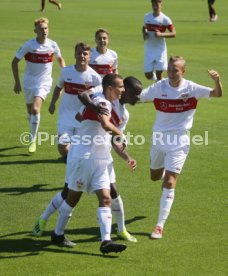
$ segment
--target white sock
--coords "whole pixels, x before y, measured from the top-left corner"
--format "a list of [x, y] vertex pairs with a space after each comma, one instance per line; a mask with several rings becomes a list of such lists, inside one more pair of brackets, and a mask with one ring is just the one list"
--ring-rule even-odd
[[66, 201], [64, 201], [59, 209], [59, 215], [56, 227], [54, 232], [58, 235], [63, 235], [64, 233], [64, 229], [65, 229], [67, 224], [69, 220], [69, 215], [72, 211], [73, 208], [66, 203]]
[[164, 228], [165, 223], [169, 215], [174, 199], [175, 189], [169, 189], [163, 188], [162, 197], [161, 195], [160, 204], [160, 211], [157, 226]]
[[32, 142], [36, 140], [36, 138], [40, 122], [40, 113], [36, 115], [31, 115], [30, 124], [30, 130], [31, 134]]
[[97, 211], [98, 218], [98, 222], [100, 226], [101, 238], [102, 241], [107, 240], [111, 240], [111, 230], [112, 218], [111, 209], [108, 207], [99, 207]]
[[51, 215], [57, 210], [59, 209], [64, 200], [62, 197], [61, 193], [63, 192], [58, 192], [60, 193], [57, 193], [48, 206], [41, 216], [43, 219], [48, 220]]
[[114, 217], [117, 223], [118, 227], [118, 231], [120, 232], [124, 230], [125, 228], [125, 220], [124, 211], [123, 202], [121, 197], [120, 194], [117, 198], [113, 199], [112, 198], [111, 208], [112, 214]]

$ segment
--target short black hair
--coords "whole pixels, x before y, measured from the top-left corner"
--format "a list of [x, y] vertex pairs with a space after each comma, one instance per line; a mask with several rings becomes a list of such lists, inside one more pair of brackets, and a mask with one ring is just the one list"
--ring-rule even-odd
[[127, 77], [123, 80], [124, 84], [125, 90], [129, 89], [130, 90], [137, 94], [140, 94], [142, 89], [143, 89], [143, 88], [142, 84], [140, 80], [132, 76], [129, 76]]
[[115, 87], [117, 85], [116, 80], [117, 79], [123, 79], [121, 75], [117, 74], [114, 74], [113, 73], [105, 75], [102, 81], [103, 92], [104, 91], [107, 89], [108, 85], [109, 86]]

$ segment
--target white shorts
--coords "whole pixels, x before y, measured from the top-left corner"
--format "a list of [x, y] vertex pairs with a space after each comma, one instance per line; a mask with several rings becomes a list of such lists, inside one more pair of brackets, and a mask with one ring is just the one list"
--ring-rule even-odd
[[78, 132], [78, 128], [71, 127], [60, 124], [58, 124], [58, 144], [66, 145], [71, 143], [72, 139], [71, 137], [74, 135], [76, 135]]
[[113, 163], [112, 161], [108, 166], [109, 177], [110, 179], [110, 185], [112, 183], [116, 183], [116, 177], [114, 168]]
[[160, 56], [155, 56], [151, 54], [145, 54], [144, 57], [144, 71], [145, 73], [155, 71], [166, 71], [167, 69], [168, 64], [166, 51], [159, 57]]
[[68, 188], [75, 191], [91, 193], [98, 190], [103, 189], [110, 189], [110, 181], [108, 169], [108, 160], [94, 159], [73, 158], [67, 163], [68, 183]]
[[183, 167], [189, 151], [189, 136], [184, 132], [180, 133], [176, 132], [166, 132], [168, 133], [161, 132], [158, 133], [162, 134], [161, 140], [157, 138], [160, 137], [155, 135], [159, 132], [154, 132], [152, 138], [151, 144], [150, 159], [150, 168], [155, 170], [157, 169], [164, 168], [169, 171], [180, 174]]
[[34, 97], [38, 97], [37, 96], [43, 99], [43, 102], [47, 97], [47, 96], [50, 92], [51, 91], [51, 87], [47, 88], [43, 88], [44, 87], [40, 88], [35, 88], [31, 90], [31, 89], [28, 90], [24, 89], [25, 100], [26, 104], [30, 104], [34, 102]]

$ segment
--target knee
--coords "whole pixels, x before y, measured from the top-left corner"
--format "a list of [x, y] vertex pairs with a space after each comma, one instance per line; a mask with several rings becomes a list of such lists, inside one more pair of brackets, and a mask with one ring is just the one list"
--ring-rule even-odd
[[69, 189], [68, 190], [68, 185], [66, 182], [65, 185], [62, 191], [61, 195], [64, 200], [67, 198], [68, 193]]
[[105, 195], [107, 196], [104, 196], [101, 200], [100, 205], [103, 207], [110, 207], [111, 205], [111, 196]]
[[38, 106], [34, 105], [32, 108], [32, 112], [31, 110], [32, 115], [36, 115], [40, 113], [40, 108]]
[[112, 199], [114, 199], [118, 197], [119, 195], [119, 194], [116, 187], [115, 183], [111, 183], [110, 186], [110, 194]]
[[163, 188], [170, 189], [174, 189], [175, 187], [175, 183], [174, 183], [171, 181], [164, 181], [163, 184]]

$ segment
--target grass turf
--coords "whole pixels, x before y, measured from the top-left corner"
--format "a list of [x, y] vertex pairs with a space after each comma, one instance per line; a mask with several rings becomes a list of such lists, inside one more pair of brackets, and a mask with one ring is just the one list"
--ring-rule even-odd
[[[164, 2], [163, 12], [172, 18], [177, 31], [177, 38], [167, 40], [169, 54], [183, 55], [187, 60], [187, 68], [186, 77], [205, 85], [214, 86], [205, 71], [209, 68], [217, 69], [222, 77], [225, 95], [222, 99], [204, 100], [200, 101], [191, 135], [203, 134], [206, 129], [209, 134], [209, 146], [192, 146], [182, 174], [178, 180], [175, 200], [170, 217], [166, 225], [164, 238], [160, 241], [151, 241], [148, 237], [157, 220], [160, 195], [160, 183], [152, 183], [149, 179], [149, 149], [151, 130], [155, 114], [152, 104], [139, 104], [135, 107], [128, 107], [131, 117], [127, 130], [136, 135], [143, 134], [146, 138], [146, 145], [129, 147], [129, 151], [138, 162], [138, 170], [132, 175], [126, 165], [115, 156], [115, 164], [119, 189], [125, 204], [127, 228], [139, 239], [137, 244], [128, 244], [128, 249], [120, 255], [111, 254], [104, 257], [99, 253], [99, 230], [96, 218], [97, 201], [95, 197], [85, 195], [76, 210], [66, 231], [66, 235], [78, 244], [73, 250], [63, 249], [50, 245], [50, 235], [55, 226], [57, 215], [50, 218], [44, 237], [37, 239], [30, 235], [34, 222], [54, 195], [63, 186], [65, 166], [60, 160], [55, 146], [51, 146], [49, 142], [43, 143], [35, 155], [27, 155], [27, 149], [19, 141], [20, 134], [28, 130], [23, 95], [18, 96], [13, 93], [13, 83], [10, 64], [15, 52], [22, 43], [33, 37], [33, 22], [36, 17], [47, 16], [50, 21], [50, 38], [57, 41], [67, 64], [74, 64], [73, 53], [74, 44], [80, 40], [85, 40], [94, 45], [94, 32], [99, 27], [106, 27], [111, 33], [110, 47], [119, 53], [119, 71], [124, 76], [133, 75], [141, 79], [146, 87], [149, 83], [143, 76], [143, 43], [141, 35], [141, 28], [144, 13], [150, 11], [150, 1], [125, 0], [107, 1], [64, 1], [61, 12], [47, 1], [44, 15], [39, 12], [39, 1], [20, 0], [16, 2], [7, 0], [1, 3], [0, 17], [1, 27], [0, 33], [1, 73], [1, 137], [0, 144], [1, 170], [0, 205], [1, 209], [0, 236], [0, 275], [168, 275], [227, 275], [226, 259], [227, 231], [227, 199], [225, 195], [227, 188], [227, 142], [228, 128], [226, 107], [228, 103], [226, 93], [228, 86], [227, 74], [228, 14], [228, 5], [226, 0], [216, 1], [216, 9], [220, 19], [215, 23], [209, 23], [206, 1], [186, 1], [180, 0]], [[40, 130], [55, 135], [57, 115], [51, 116], [47, 111], [51, 96], [43, 105]], [[55, 86], [59, 73], [59, 67], [55, 64], [53, 73]], [[20, 64], [21, 77], [24, 69], [23, 60]], [[114, 223], [113, 239], [116, 239]]]

